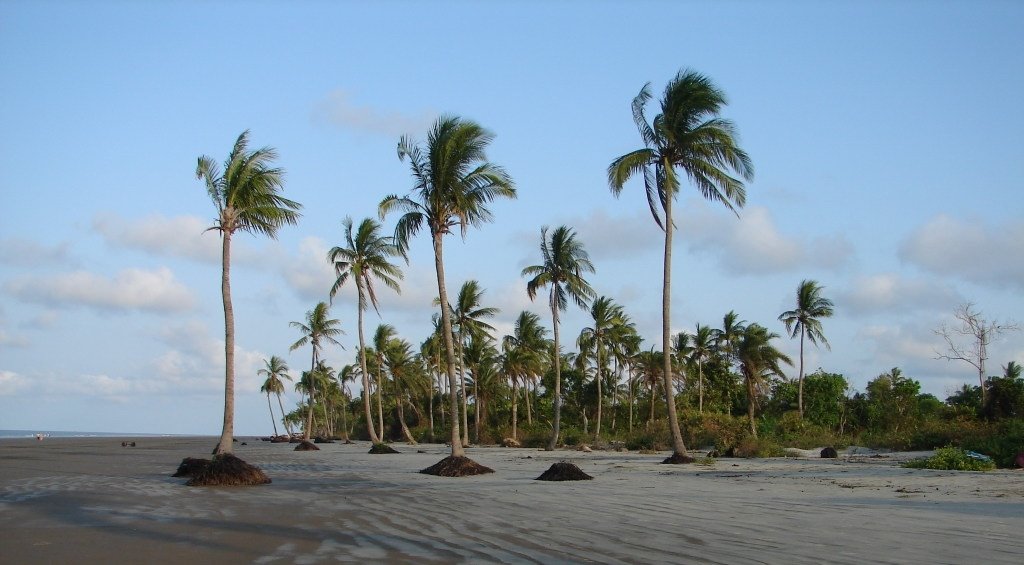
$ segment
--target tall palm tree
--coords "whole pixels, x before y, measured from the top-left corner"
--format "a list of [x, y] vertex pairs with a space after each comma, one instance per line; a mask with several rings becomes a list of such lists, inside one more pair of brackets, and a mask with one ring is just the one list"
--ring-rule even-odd
[[740, 365], [740, 369], [746, 385], [748, 400], [748, 416], [751, 434], [757, 438], [757, 432], [755, 422], [755, 411], [759, 395], [766, 387], [768, 378], [772, 376], [784, 377], [780, 363], [792, 364], [791, 359], [773, 346], [770, 341], [781, 336], [754, 322], [745, 328], [737, 344], [735, 355]]
[[698, 323], [691, 340], [691, 348], [689, 361], [697, 364], [698, 370], [698, 403], [699, 413], [703, 413], [704, 388], [703, 371], [702, 372], [703, 364], [711, 355], [714, 349], [714, 331], [711, 327], [704, 325]]
[[[281, 399], [281, 395], [285, 388], [282, 379], [292, 380], [292, 376], [288, 375], [289, 368], [285, 360], [277, 356], [273, 356], [268, 360], [264, 360], [265, 368], [258, 370], [257, 375], [266, 376], [266, 380], [261, 387], [261, 392], [266, 392], [268, 399], [268, 408], [270, 408], [270, 394], [273, 393], [277, 396], [282, 416], [282, 420], [288, 434], [291, 435], [290, 427], [287, 421], [284, 417], [285, 413]], [[271, 408], [271, 414], [274, 427], [274, 436], [278, 435], [276, 424]]]
[[328, 253], [328, 260], [333, 264], [337, 278], [330, 291], [331, 301], [348, 280], [353, 279], [357, 288], [358, 334], [363, 385], [363, 399], [369, 436], [373, 443], [381, 443], [375, 430], [372, 417], [363, 325], [363, 313], [367, 307], [367, 298], [379, 315], [379, 305], [373, 283], [375, 279], [400, 294], [399, 280], [403, 278], [401, 270], [388, 259], [401, 255], [392, 237], [380, 236], [381, 225], [371, 218], [363, 218], [354, 234], [352, 218], [346, 217], [343, 221], [345, 236], [345, 247], [335, 246]]
[[782, 313], [778, 319], [783, 322], [788, 333], [793, 338], [800, 335], [800, 351], [798, 397], [799, 416], [803, 418], [804, 342], [805, 337], [813, 344], [817, 345], [818, 341], [824, 344], [826, 348], [830, 350], [830, 346], [822, 331], [821, 318], [831, 317], [834, 313], [832, 301], [822, 296], [823, 287], [813, 280], [805, 279], [798, 286], [796, 294], [796, 308]]
[[465, 371], [465, 345], [470, 338], [476, 336], [490, 336], [490, 332], [495, 331], [493, 327], [485, 322], [483, 318], [491, 318], [501, 311], [497, 308], [481, 306], [483, 291], [477, 280], [467, 280], [460, 289], [455, 304], [452, 308], [452, 323], [458, 327], [457, 348], [456, 356], [459, 362], [459, 374], [462, 402], [462, 416], [463, 444], [469, 445], [468, 420], [468, 404], [465, 386], [466, 382]]
[[386, 358], [391, 341], [397, 337], [397, 330], [392, 325], [386, 324], [379, 324], [374, 333], [372, 351], [375, 357], [377, 410], [378, 424], [381, 431], [380, 436], [381, 442], [386, 439], [384, 430], [383, 413], [383, 392], [385, 380], [384, 372], [387, 367], [387, 358]]
[[715, 86], [710, 79], [692, 70], [682, 70], [667, 85], [660, 103], [661, 112], [648, 124], [644, 109], [651, 98], [650, 83], [646, 84], [632, 102], [633, 117], [644, 143], [644, 147], [621, 156], [612, 162], [608, 170], [609, 187], [614, 195], [619, 195], [628, 179], [638, 174], [643, 176], [649, 208], [656, 223], [664, 232], [662, 330], [664, 387], [667, 401], [674, 453], [668, 462], [688, 460], [677, 418], [671, 383], [671, 271], [672, 237], [674, 224], [672, 205], [681, 183], [677, 169], [683, 173], [705, 199], [720, 202], [733, 211], [745, 204], [745, 188], [742, 180], [730, 176], [730, 170], [746, 180], [752, 179], [753, 167], [747, 154], [737, 146], [734, 126], [730, 121], [720, 118], [719, 114], [726, 101], [724, 93]]
[[527, 293], [531, 301], [535, 299], [539, 289], [550, 286], [549, 305], [552, 313], [553, 329], [553, 345], [551, 358], [555, 371], [554, 412], [553, 434], [546, 447], [548, 451], [554, 450], [557, 443], [560, 430], [560, 419], [562, 403], [561, 392], [561, 371], [559, 333], [559, 312], [566, 311], [570, 298], [581, 308], [585, 308], [596, 293], [582, 274], [596, 272], [588, 254], [572, 229], [566, 226], [561, 226], [552, 231], [549, 239], [547, 225], [541, 229], [541, 252], [543, 260], [542, 264], [525, 267], [522, 271], [522, 276], [532, 277], [527, 283]]
[[602, 358], [606, 345], [608, 334], [618, 325], [623, 323], [623, 309], [607, 296], [602, 296], [595, 299], [590, 306], [590, 313], [593, 325], [582, 330], [580, 336], [581, 340], [586, 339], [592, 339], [595, 358], [597, 393], [598, 402], [596, 416], [595, 439], [600, 438], [600, 433], [602, 417], [603, 400], [602, 381], [603, 377], [602, 372], [603, 365], [607, 362], [607, 357]]
[[[426, 144], [422, 147], [407, 136], [402, 137], [398, 146], [398, 156], [403, 161], [408, 159], [415, 182], [413, 193], [405, 197], [390, 194], [378, 205], [381, 219], [394, 210], [404, 212], [396, 224], [395, 242], [403, 253], [407, 251], [411, 238], [425, 225], [429, 229], [433, 246], [449, 384], [453, 392], [456, 386], [454, 342], [445, 281], [443, 257], [443, 237], [458, 228], [464, 238], [469, 226], [478, 226], [493, 219], [487, 204], [498, 197], [515, 198], [516, 194], [513, 181], [504, 169], [486, 160], [486, 149], [494, 136], [475, 122], [452, 116], [441, 116], [428, 133]], [[452, 418], [451, 437], [452, 457], [465, 457], [456, 419], [458, 398], [453, 394], [450, 401]]]
[[225, 396], [222, 434], [213, 454], [231, 453], [233, 440], [234, 408], [234, 317], [231, 297], [230, 276], [231, 241], [236, 230], [275, 238], [279, 227], [297, 224], [301, 205], [279, 195], [283, 185], [283, 170], [270, 165], [278, 156], [274, 148], [266, 147], [252, 151], [248, 150], [248, 129], [238, 137], [222, 169], [213, 159], [205, 155], [198, 158], [196, 176], [205, 182], [206, 189], [217, 210], [214, 226], [208, 229], [220, 232], [222, 240], [222, 271], [221, 286], [225, 325]]
[[[290, 352], [309, 344], [312, 348], [311, 373], [315, 373], [324, 345], [331, 344], [341, 346], [336, 337], [345, 333], [339, 328], [340, 320], [329, 318], [329, 308], [326, 302], [319, 302], [314, 308], [306, 313], [305, 323], [293, 321], [289, 325], [297, 329], [302, 333], [302, 337], [290, 346]], [[304, 439], [309, 440], [313, 423], [313, 407], [316, 395], [316, 388], [315, 379], [310, 379], [311, 388], [307, 392], [310, 403], [304, 435]]]

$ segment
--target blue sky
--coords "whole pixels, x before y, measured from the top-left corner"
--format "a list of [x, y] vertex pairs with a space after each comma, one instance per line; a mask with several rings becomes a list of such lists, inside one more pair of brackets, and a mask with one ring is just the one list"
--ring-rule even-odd
[[[709, 75], [730, 97], [724, 116], [734, 120], [757, 172], [740, 219], [683, 191], [677, 209], [673, 329], [718, 324], [728, 310], [783, 333], [777, 314], [790, 308], [801, 279], [817, 279], [838, 308], [824, 325], [832, 350], [809, 350], [807, 365], [845, 374], [856, 389], [895, 365], [940, 398], [976, 377], [969, 366], [934, 359], [943, 342], [931, 332], [968, 300], [994, 320], [1024, 320], [1024, 200], [1020, 166], [1024, 156], [1024, 63], [1024, 5], [1016, 2], [430, 2], [149, 2], [0, 2], [0, 192], [5, 218], [0, 228], [0, 428], [219, 434], [223, 379], [223, 325], [219, 289], [219, 239], [209, 231], [215, 211], [193, 169], [200, 154], [223, 161], [240, 131], [251, 129], [253, 145], [277, 147], [286, 176], [285, 195], [304, 204], [302, 221], [273, 240], [237, 237], [232, 281], [237, 325], [237, 432], [262, 435], [271, 429], [255, 372], [269, 355], [284, 355], [296, 373], [308, 364], [309, 350], [287, 351], [299, 335], [288, 325], [325, 297], [333, 279], [323, 255], [342, 240], [341, 219], [373, 216], [383, 195], [407, 192], [413, 183], [394, 146], [405, 132], [422, 139], [432, 119], [445, 112], [476, 120], [497, 134], [488, 158], [510, 170], [520, 198], [494, 204], [495, 222], [445, 243], [450, 293], [468, 278], [480, 279], [503, 332], [522, 308], [549, 315], [527, 299], [520, 269], [539, 260], [540, 227], [567, 224], [576, 229], [595, 262], [594, 287], [625, 305], [651, 346], [659, 336], [661, 241], [637, 183], [615, 200], [608, 191], [604, 172], [612, 159], [641, 145], [628, 105], [646, 81], [657, 93], [684, 66]], [[429, 241], [415, 241], [402, 296], [382, 292], [382, 319], [367, 316], [367, 331], [386, 321], [416, 345], [427, 335], [435, 290]], [[345, 291], [331, 310], [349, 334], [326, 358], [336, 368], [352, 361], [356, 337], [354, 297]], [[1010, 360], [1024, 361], [1024, 333], [1009, 334], [991, 347], [990, 374]], [[586, 323], [578, 309], [565, 316], [563, 335], [574, 336]], [[784, 338], [779, 345], [795, 356], [798, 342]]]

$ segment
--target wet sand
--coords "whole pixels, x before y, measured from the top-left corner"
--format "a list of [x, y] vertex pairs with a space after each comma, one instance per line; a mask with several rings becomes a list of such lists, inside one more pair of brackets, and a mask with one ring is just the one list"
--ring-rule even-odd
[[[495, 474], [453, 479], [418, 474], [449, 453], [442, 445], [408, 446], [394, 443], [398, 455], [368, 455], [369, 443], [319, 445], [321, 452], [294, 452], [294, 444], [273, 444], [246, 437], [235, 448], [236, 455], [266, 471], [274, 483], [258, 487], [185, 487], [184, 480], [170, 477], [183, 457], [207, 457], [215, 438], [130, 438], [137, 446], [124, 448], [119, 438], [0, 439], [0, 563], [99, 563], [103, 562], [196, 563], [579, 563], [1019, 563], [1024, 550], [1024, 471], [973, 473], [904, 469], [898, 465], [908, 454], [842, 456], [838, 458], [719, 459], [711, 465], [666, 466], [658, 463], [669, 454], [557, 451], [479, 447], [467, 449], [469, 457], [496, 470]], [[572, 460], [596, 479], [578, 482], [543, 482], [534, 480], [554, 462]]]

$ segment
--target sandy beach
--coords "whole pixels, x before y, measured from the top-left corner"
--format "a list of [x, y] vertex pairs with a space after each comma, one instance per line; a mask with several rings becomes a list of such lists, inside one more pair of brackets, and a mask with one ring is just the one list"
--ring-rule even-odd
[[[170, 475], [185, 456], [206, 457], [214, 438], [131, 438], [137, 447], [122, 447], [120, 438], [51, 438], [0, 440], [0, 559], [1, 563], [316, 563], [320, 562], [389, 563], [687, 563], [1019, 563], [1024, 549], [1024, 472], [1004, 470], [976, 473], [903, 469], [897, 464], [911, 455], [847, 455], [834, 460], [808, 458], [719, 459], [712, 465], [665, 466], [658, 463], [666, 454], [560, 451], [479, 447], [468, 449], [471, 458], [496, 470], [495, 474], [455, 479], [418, 474], [448, 453], [444, 445], [396, 446], [398, 455], [368, 455], [369, 443], [322, 444], [319, 452], [295, 452], [292, 445], [241, 438], [235, 454], [265, 470], [274, 483], [257, 488], [192, 488]], [[544, 482], [533, 480], [554, 462], [572, 460], [596, 479], [578, 482]]]

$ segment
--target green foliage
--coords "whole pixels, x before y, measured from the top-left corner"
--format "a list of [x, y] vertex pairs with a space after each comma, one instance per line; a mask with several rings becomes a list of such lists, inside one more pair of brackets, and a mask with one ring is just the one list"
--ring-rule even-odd
[[784, 449], [773, 438], [761, 437], [745, 436], [739, 442], [735, 447], [734, 453], [736, 457], [747, 458], [781, 457], [785, 454]]
[[991, 420], [1009, 418], [1024, 418], [1024, 379], [1012, 376], [991, 377], [986, 380], [986, 401], [982, 411], [983, 416]]
[[712, 446], [722, 452], [735, 447], [741, 438], [748, 433], [745, 419], [727, 414], [706, 412], [702, 414], [692, 412], [684, 414], [682, 429], [686, 444], [697, 447], [707, 447]]
[[650, 425], [648, 429], [638, 429], [625, 437], [625, 447], [630, 450], [666, 450], [671, 444], [671, 436], [666, 420], [657, 420]]
[[777, 418], [767, 418], [760, 421], [759, 434], [771, 438], [788, 447], [807, 449], [823, 446], [841, 447], [848, 444], [848, 440], [840, 436], [831, 429], [816, 424], [806, 418], [807, 408], [805, 395], [805, 418], [801, 419], [797, 411], [790, 411]]
[[897, 434], [901, 428], [905, 430], [912, 425], [919, 415], [918, 397], [920, 390], [920, 383], [915, 380], [903, 376], [899, 368], [893, 368], [890, 372], [882, 374], [867, 384], [867, 414], [869, 427], [874, 430], [886, 430]]
[[963, 449], [951, 446], [936, 450], [936, 454], [929, 458], [915, 460], [907, 462], [903, 466], [909, 468], [970, 471], [988, 471], [995, 468], [995, 464], [990, 461], [984, 461], [970, 457]]
[[1000, 468], [1011, 468], [1015, 466], [1014, 459], [1018, 453], [1024, 452], [1024, 419], [1015, 419], [1002, 421], [995, 425], [979, 426], [979, 432], [989, 432], [976, 434], [965, 438], [963, 442], [964, 448], [973, 450], [990, 456]]

